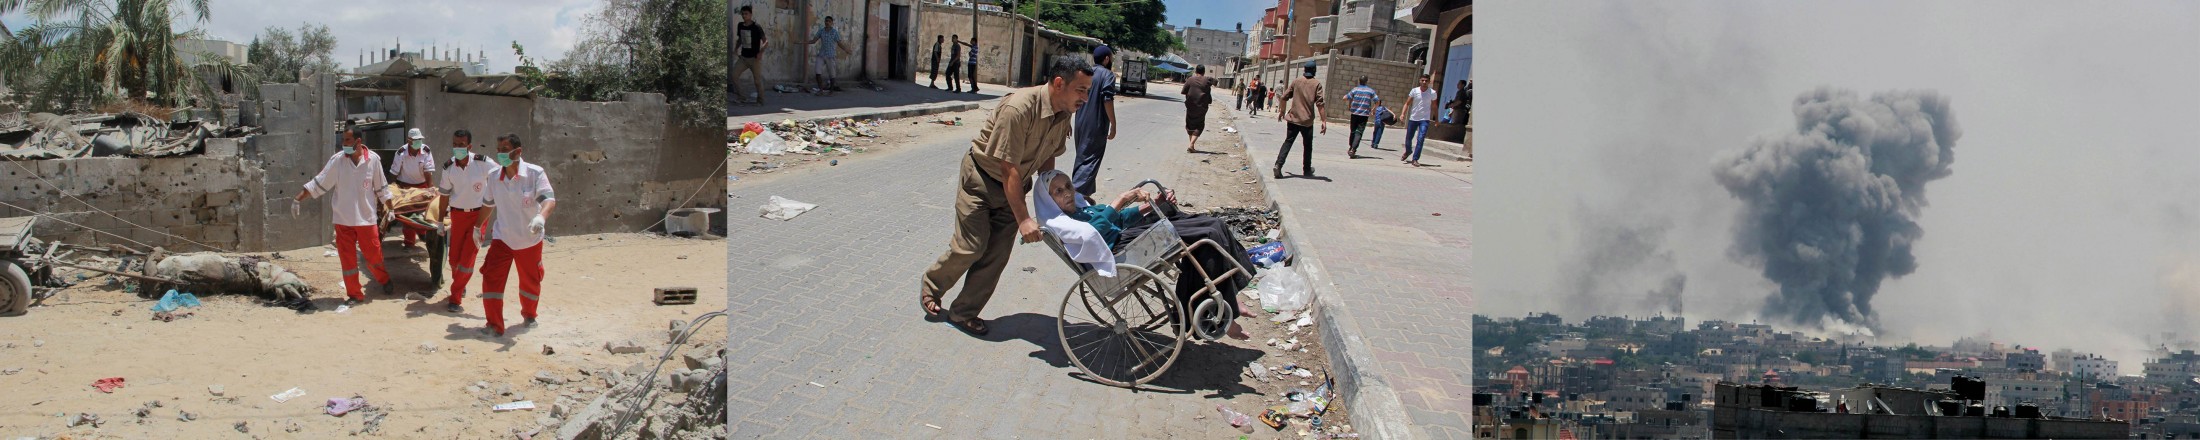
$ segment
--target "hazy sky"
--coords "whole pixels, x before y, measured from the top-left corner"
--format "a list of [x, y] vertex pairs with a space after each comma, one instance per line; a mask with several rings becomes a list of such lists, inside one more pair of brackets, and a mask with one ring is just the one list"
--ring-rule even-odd
[[[294, 30], [304, 23], [326, 24], [339, 42], [332, 55], [346, 70], [359, 65], [361, 51], [381, 50], [402, 43], [407, 52], [433, 44], [443, 48], [456, 46], [477, 55], [486, 50], [491, 71], [508, 72], [518, 63], [509, 46], [515, 40], [527, 48], [531, 56], [546, 59], [558, 59], [578, 42], [583, 17], [601, 7], [602, 0], [486, 0], [452, 1], [418, 0], [345, 1], [329, 0], [213, 0], [207, 23], [195, 24], [208, 31], [212, 38], [247, 44], [266, 27], [275, 26]], [[28, 22], [27, 17], [16, 15], [0, 18], [12, 27]]]
[[[1712, 180], [1712, 160], [1719, 152], [1749, 146], [1754, 138], [1795, 132], [1795, 97], [1823, 85], [1869, 94], [1897, 90], [1931, 90], [1949, 98], [1963, 135], [1954, 148], [1953, 174], [1927, 184], [1915, 274], [1885, 282], [1874, 301], [1886, 341], [1945, 345], [1963, 336], [1991, 333], [1999, 342], [2100, 351], [2136, 372], [2150, 333], [2200, 331], [2200, 195], [2200, 16], [2193, 3], [1911, 2], [1510, 1], [1485, 3], [1477, 12], [1479, 57], [1477, 254], [1478, 312], [1501, 317], [1556, 310], [1575, 321], [1590, 313], [1644, 315], [1652, 311], [1644, 296], [1671, 273], [1686, 275], [1686, 315], [1692, 319], [1754, 320], [1774, 286], [1755, 270], [1729, 259], [1739, 203]], [[1647, 245], [1613, 259], [1615, 238], [1635, 237]]]

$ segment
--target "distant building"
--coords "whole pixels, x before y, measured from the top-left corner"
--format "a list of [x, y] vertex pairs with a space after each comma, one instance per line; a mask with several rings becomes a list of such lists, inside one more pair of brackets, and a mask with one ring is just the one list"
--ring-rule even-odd
[[2046, 370], [2046, 356], [2035, 349], [2024, 349], [2020, 351], [2005, 354], [2003, 359], [2005, 368], [2012, 371], [2037, 372]]
[[1249, 33], [1242, 31], [1232, 31], [1194, 27], [1170, 29], [1184, 42], [1186, 49], [1176, 54], [1191, 64], [1207, 66], [1210, 73], [1218, 72], [1229, 64], [1230, 59], [1241, 57], [1246, 51]]
[[248, 64], [247, 46], [222, 40], [186, 39], [178, 42], [176, 46], [179, 58], [187, 65], [193, 66], [208, 63], [217, 59], [226, 60], [233, 64]]
[[[1764, 386], [1723, 383], [1717, 385], [1712, 427], [1713, 438], [2120, 438], [2128, 437], [2131, 425], [2116, 422], [2053, 417], [2021, 412], [1974, 415], [1945, 415], [1939, 408], [1954, 397], [1954, 393], [1870, 386], [1840, 392], [1836, 408], [1827, 408], [1826, 400], [1834, 396]], [[1848, 412], [1834, 411], [1844, 407]]]
[[2189, 383], [2200, 376], [2200, 355], [2191, 350], [2185, 350], [2144, 364], [2146, 381], [2156, 383]]
[[2097, 381], [2113, 380], [2118, 374], [2119, 363], [2114, 360], [2105, 359], [2097, 355], [2078, 355], [2072, 357], [2067, 361], [2070, 366], [2068, 372], [2072, 375], [2083, 379]]

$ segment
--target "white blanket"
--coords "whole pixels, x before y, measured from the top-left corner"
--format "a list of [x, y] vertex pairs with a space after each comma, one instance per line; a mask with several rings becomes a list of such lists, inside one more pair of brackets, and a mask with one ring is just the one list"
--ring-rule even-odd
[[[1064, 173], [1057, 170], [1047, 170], [1038, 174], [1032, 183], [1034, 214], [1044, 229], [1053, 234], [1063, 245], [1071, 260], [1086, 265], [1104, 277], [1113, 277], [1115, 273], [1115, 260], [1108, 243], [1092, 224], [1070, 217], [1050, 196], [1050, 180]], [[1088, 204], [1082, 197], [1073, 195], [1073, 199], [1080, 210]]]

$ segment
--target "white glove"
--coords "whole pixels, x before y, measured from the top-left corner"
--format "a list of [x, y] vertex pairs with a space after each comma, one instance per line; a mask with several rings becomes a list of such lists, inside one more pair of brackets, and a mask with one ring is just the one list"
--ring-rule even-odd
[[546, 227], [546, 222], [545, 218], [538, 214], [532, 218], [529, 224], [529, 229], [533, 235], [540, 235], [544, 234]]
[[291, 208], [291, 212], [294, 218], [301, 216], [302, 207], [302, 202], [294, 199]]

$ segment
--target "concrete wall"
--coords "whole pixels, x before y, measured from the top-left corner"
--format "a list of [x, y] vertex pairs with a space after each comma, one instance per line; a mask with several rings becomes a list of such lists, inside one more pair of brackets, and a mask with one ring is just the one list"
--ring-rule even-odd
[[[1280, 92], [1293, 80], [1300, 78], [1305, 63], [1311, 61], [1317, 65], [1315, 79], [1324, 83], [1324, 117], [1336, 121], [1348, 121], [1350, 113], [1343, 96], [1357, 85], [1357, 79], [1363, 75], [1368, 77], [1370, 87], [1375, 89], [1385, 105], [1391, 107], [1401, 121], [1408, 119], [1404, 107], [1408, 91], [1417, 83], [1424, 66], [1415, 64], [1330, 54], [1324, 54], [1283, 63], [1268, 63], [1240, 71], [1236, 80], [1247, 81], [1256, 76], [1266, 85]], [[1281, 109], [1281, 103], [1271, 100], [1269, 109]], [[1438, 101], [1436, 110], [1441, 111], [1442, 102]]]
[[[336, 151], [335, 121], [343, 114], [332, 77], [322, 76], [303, 84], [263, 85], [259, 110], [265, 134], [242, 140], [211, 139], [204, 155], [167, 158], [94, 158], [0, 163], [0, 202], [54, 214], [59, 221], [42, 221], [34, 233], [40, 238], [81, 244], [130, 243], [92, 230], [116, 234], [138, 242], [180, 251], [209, 250], [188, 242], [196, 241], [224, 251], [278, 251], [318, 246], [334, 240], [326, 198], [307, 202], [298, 217], [290, 215], [291, 200]], [[662, 95], [633, 93], [618, 102], [601, 103], [444, 93], [429, 81], [414, 83], [407, 107], [442, 155], [451, 131], [461, 127], [475, 131], [477, 144], [491, 144], [497, 134], [518, 133], [527, 144], [527, 159], [544, 167], [560, 190], [561, 208], [550, 223], [553, 236], [636, 231], [659, 220], [664, 213], [692, 195], [695, 207], [724, 207], [724, 180], [714, 177], [727, 156], [715, 129], [687, 127], [671, 116]], [[0, 206], [0, 217], [26, 216], [32, 213]], [[95, 211], [111, 212], [120, 220]]]
[[[889, 76], [891, 15], [892, 5], [912, 5], [908, 38], [913, 51], [928, 51], [930, 40], [917, 32], [922, 18], [914, 6], [918, 0], [834, 0], [812, 1], [780, 0], [734, 0], [729, 2], [729, 29], [735, 29], [740, 21], [738, 8], [751, 5], [755, 21], [767, 31], [768, 44], [760, 57], [764, 81], [769, 84], [813, 81], [815, 70], [811, 65], [818, 46], [805, 45], [822, 25], [824, 17], [833, 17], [846, 49], [838, 53], [834, 65], [837, 78], [847, 80], [866, 78], [883, 79]], [[909, 58], [916, 63], [929, 63], [913, 54]], [[737, 50], [737, 41], [729, 40], [728, 50]], [[912, 73], [922, 73], [925, 66], [918, 66]], [[737, 38], [730, 30], [728, 39]]]
[[[1012, 14], [980, 10], [978, 14], [979, 59], [978, 80], [984, 83], [1022, 85], [1014, 80], [1025, 57], [1020, 54], [1030, 33], [1029, 25]], [[972, 36], [972, 9], [958, 8], [928, 3], [919, 6], [918, 21], [918, 38], [926, 43], [922, 45], [924, 67], [929, 68], [930, 40], [936, 35], [959, 35], [966, 43]], [[943, 49], [943, 68], [946, 63], [944, 58], [952, 53], [952, 49]], [[956, 66], [966, 66], [966, 58]]]

